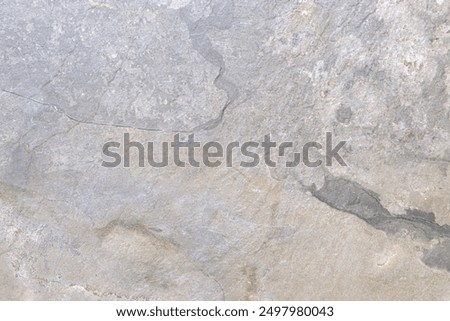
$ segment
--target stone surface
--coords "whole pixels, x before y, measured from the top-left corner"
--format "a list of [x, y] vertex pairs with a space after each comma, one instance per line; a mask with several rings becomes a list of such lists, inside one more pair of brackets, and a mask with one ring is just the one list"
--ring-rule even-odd
[[[450, 90], [450, 2], [439, 0], [379, 1], [363, 0], [250, 0], [154, 0], [146, 1], [86, 0], [62, 1], [2, 1], [0, 40], [0, 145], [0, 299], [33, 300], [355, 300], [450, 300], [450, 104], [448, 97]], [[310, 141], [324, 142], [326, 132], [331, 132], [335, 141], [347, 141], [340, 154], [349, 166], [292, 167], [259, 165], [253, 168], [239, 167], [239, 154], [231, 167], [139, 167], [136, 161], [129, 167], [104, 168], [103, 144], [113, 141], [122, 142], [125, 132], [136, 142], [170, 142], [177, 132], [185, 139], [192, 132], [200, 142], [261, 141], [267, 133], [277, 142], [292, 141], [297, 148]], [[314, 155], [324, 157], [324, 149]]]

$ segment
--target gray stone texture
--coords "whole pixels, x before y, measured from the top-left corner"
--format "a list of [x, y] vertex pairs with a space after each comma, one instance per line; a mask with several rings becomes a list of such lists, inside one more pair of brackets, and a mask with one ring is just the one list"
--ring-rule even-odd
[[[0, 299], [33, 300], [450, 300], [450, 101], [450, 2], [443, 0], [254, 0], [244, 1], [222, 0], [70, 0], [2, 0], [0, 15], [0, 280]], [[111, 141], [121, 142], [126, 131], [136, 141], [171, 142], [175, 133], [194, 133], [201, 142], [261, 141], [267, 133], [276, 141], [294, 141], [297, 148], [307, 141], [323, 142], [326, 132], [332, 132], [334, 139], [348, 141], [340, 153], [348, 166], [292, 167], [263, 165], [252, 168], [235, 167], [174, 167], [102, 167], [102, 144]]]

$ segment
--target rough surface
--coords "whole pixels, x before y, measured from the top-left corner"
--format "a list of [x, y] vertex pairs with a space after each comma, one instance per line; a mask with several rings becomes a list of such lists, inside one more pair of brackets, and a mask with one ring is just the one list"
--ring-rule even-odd
[[[0, 299], [67, 300], [276, 300], [389, 299], [450, 300], [450, 101], [450, 2], [442, 0], [393, 1], [389, 0], [248, 0], [134, 0], [12, 1], [1, 2], [0, 23], [0, 145]], [[135, 141], [159, 143], [172, 140], [175, 133], [192, 134], [201, 142], [261, 141], [267, 133], [276, 141], [292, 141], [297, 147], [308, 141], [323, 142], [326, 132], [332, 132], [335, 140], [348, 141], [340, 152], [348, 166], [291, 167], [275, 166], [239, 167], [239, 155], [231, 167], [137, 167], [101, 167], [103, 143], [122, 140], [126, 131]]]

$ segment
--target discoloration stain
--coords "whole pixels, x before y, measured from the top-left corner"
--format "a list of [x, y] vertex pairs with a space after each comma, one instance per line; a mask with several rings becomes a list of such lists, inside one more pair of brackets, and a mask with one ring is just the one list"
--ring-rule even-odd
[[442, 242], [436, 245], [430, 250], [425, 250], [422, 257], [422, 262], [428, 266], [432, 267], [446, 270], [450, 273], [450, 239], [447, 239]]
[[142, 224], [137, 222], [128, 222], [120, 220], [113, 220], [104, 227], [97, 230], [97, 234], [102, 241], [106, 240], [110, 237], [114, 235], [121, 235], [131, 237], [142, 237], [153, 244], [155, 246], [168, 250], [174, 250], [178, 248], [178, 246], [170, 241], [162, 238], [156, 234], [163, 230], [154, 227], [148, 228]]
[[[313, 185], [310, 189], [313, 196], [335, 209], [349, 213], [356, 216], [375, 228], [383, 231], [389, 234], [399, 234], [405, 231], [414, 239], [427, 240], [431, 240], [443, 238], [450, 238], [450, 226], [446, 225], [440, 225], [436, 223], [434, 213], [426, 212], [416, 209], [407, 209], [405, 215], [397, 215], [390, 213], [387, 209], [383, 207], [377, 194], [372, 191], [366, 189], [357, 183], [343, 178], [336, 178], [328, 175], [322, 188], [318, 189]], [[443, 243], [435, 247], [429, 251], [425, 251], [422, 260], [425, 264], [431, 267], [445, 268], [450, 272], [450, 240], [446, 239]]]
[[244, 266], [242, 270], [247, 279], [246, 288], [246, 300], [252, 300], [256, 298], [258, 288], [257, 283], [257, 268], [252, 266], [246, 266], [248, 265]]

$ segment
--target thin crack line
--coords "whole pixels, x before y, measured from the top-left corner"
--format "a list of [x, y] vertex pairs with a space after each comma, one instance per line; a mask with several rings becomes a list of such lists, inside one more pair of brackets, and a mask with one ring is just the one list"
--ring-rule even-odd
[[193, 131], [175, 130], [166, 130], [155, 128], [150, 128], [135, 126], [131, 126], [123, 124], [111, 123], [105, 123], [87, 120], [83, 120], [73, 116], [65, 112], [60, 106], [43, 102], [30, 97], [25, 96], [21, 94], [15, 92], [2, 89], [2, 93], [3, 92], [25, 99], [41, 105], [53, 108], [57, 112], [63, 115], [70, 120], [76, 122], [80, 124], [84, 124], [100, 126], [121, 128], [132, 129], [154, 132], [191, 132]]
[[191, 133], [198, 132], [204, 130], [210, 130], [215, 128], [222, 122], [225, 111], [232, 102], [228, 100], [225, 105], [222, 109], [218, 117], [196, 126], [192, 129], [187, 130], [175, 129], [147, 128], [149, 127], [132, 126], [124, 124], [110, 123], [99, 122], [88, 120], [80, 119], [71, 115], [64, 111], [64, 109], [57, 105], [43, 102], [35, 99], [9, 90], [1, 89], [1, 91], [10, 94], [33, 102], [41, 105], [53, 108], [57, 112], [63, 115], [70, 120], [82, 124], [92, 125], [99, 126], [121, 128], [138, 130], [151, 132], [170, 133]]

